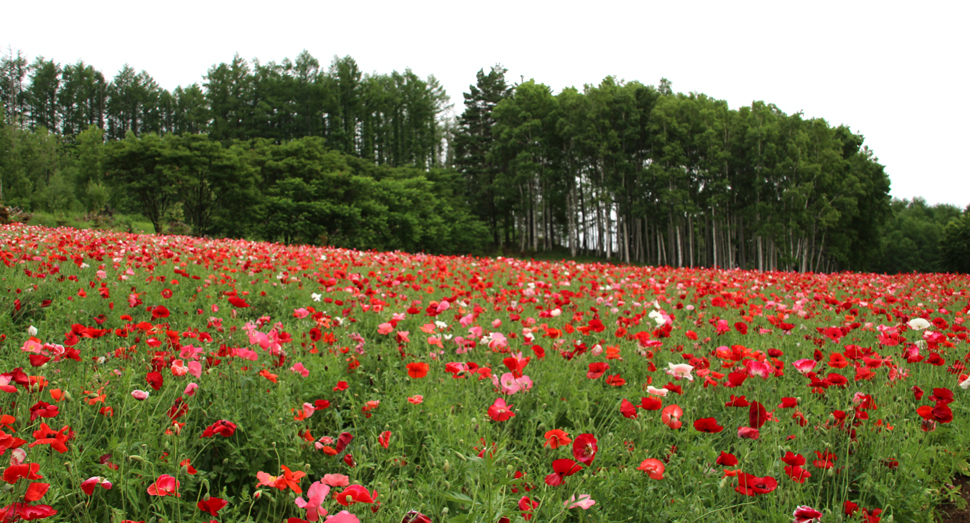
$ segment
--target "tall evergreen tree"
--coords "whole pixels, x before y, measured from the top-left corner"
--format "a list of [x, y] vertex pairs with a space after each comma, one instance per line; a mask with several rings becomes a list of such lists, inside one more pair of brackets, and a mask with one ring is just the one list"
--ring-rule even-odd
[[[469, 203], [475, 215], [487, 223], [495, 246], [501, 245], [504, 240], [501, 220], [508, 217], [501, 215], [497, 198], [496, 180], [499, 173], [498, 163], [488, 156], [494, 145], [494, 138], [492, 132], [495, 122], [492, 113], [495, 107], [503, 100], [511, 96], [512, 89], [506, 82], [505, 77], [506, 69], [500, 65], [494, 65], [487, 74], [481, 68], [476, 75], [476, 85], [469, 85], [469, 92], [464, 93], [465, 109], [458, 119], [454, 144], [454, 166], [466, 175]], [[505, 227], [506, 233], [510, 224], [506, 222]]]

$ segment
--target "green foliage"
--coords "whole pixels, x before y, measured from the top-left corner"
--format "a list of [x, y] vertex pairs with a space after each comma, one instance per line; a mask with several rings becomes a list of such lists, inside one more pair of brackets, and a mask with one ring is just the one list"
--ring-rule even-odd
[[964, 211], [961, 216], [952, 218], [946, 226], [941, 239], [940, 246], [943, 268], [949, 272], [957, 272], [970, 275], [970, 212]]
[[939, 272], [945, 270], [941, 247], [945, 247], [944, 229], [952, 219], [959, 217], [959, 210], [955, 207], [945, 204], [930, 206], [921, 197], [910, 200], [893, 200], [891, 205], [892, 213], [889, 219], [882, 225], [881, 244], [881, 253], [874, 270], [891, 274], [905, 272]]

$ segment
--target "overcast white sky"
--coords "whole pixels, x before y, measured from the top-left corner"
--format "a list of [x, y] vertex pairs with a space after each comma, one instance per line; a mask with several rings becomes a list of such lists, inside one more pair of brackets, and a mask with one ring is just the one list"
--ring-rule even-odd
[[672, 81], [675, 92], [699, 92], [727, 101], [733, 109], [759, 99], [776, 105], [785, 112], [825, 118], [831, 125], [845, 124], [864, 137], [892, 179], [892, 196], [903, 198], [922, 196], [930, 203], [970, 204], [970, 163], [965, 158], [970, 140], [970, 108], [966, 101], [970, 60], [969, 2], [767, 1], [659, 1], [544, 2], [496, 0], [488, 2], [410, 1], [191, 1], [141, 2], [106, 0], [97, 3], [51, 0], [41, 3], [7, 2], [0, 44], [24, 51], [30, 60], [40, 55], [65, 65], [82, 59], [111, 78], [126, 62], [137, 70], [146, 70], [166, 89], [201, 81], [210, 65], [230, 61], [235, 53], [264, 62], [293, 58], [305, 48], [326, 67], [334, 56], [352, 55], [364, 72], [388, 73], [410, 67], [419, 77], [434, 74], [445, 87], [458, 112], [477, 71], [501, 62], [510, 82], [533, 78], [558, 92], [565, 87], [599, 83], [606, 75], [656, 85], [662, 76]]

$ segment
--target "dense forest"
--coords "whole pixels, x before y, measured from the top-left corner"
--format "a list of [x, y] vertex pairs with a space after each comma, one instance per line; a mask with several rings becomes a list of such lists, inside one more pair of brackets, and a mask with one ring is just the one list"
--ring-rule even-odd
[[622, 262], [692, 267], [712, 266], [805, 271], [868, 270], [887, 272], [966, 270], [970, 259], [970, 216], [956, 207], [889, 199], [890, 179], [860, 134], [759, 101], [733, 110], [725, 102], [697, 93], [675, 93], [666, 78], [654, 86], [607, 77], [600, 84], [554, 91], [532, 80], [511, 85], [501, 65], [479, 71], [452, 118], [450, 99], [434, 77], [418, 78], [412, 71], [365, 75], [351, 57], [334, 58], [327, 69], [305, 51], [292, 60], [264, 64], [239, 58], [210, 67], [199, 83], [166, 91], [146, 72], [124, 66], [111, 80], [84, 62], [66, 65], [10, 51], [0, 61], [0, 99], [4, 108], [0, 135], [0, 200], [29, 212], [66, 213], [116, 211], [141, 213], [160, 231], [366, 248], [451, 253], [552, 253]]

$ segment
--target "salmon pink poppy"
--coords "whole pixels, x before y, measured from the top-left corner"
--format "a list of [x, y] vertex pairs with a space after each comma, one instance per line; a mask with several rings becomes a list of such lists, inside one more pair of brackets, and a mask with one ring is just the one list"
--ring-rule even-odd
[[360, 523], [360, 520], [356, 516], [345, 510], [338, 513], [327, 517], [324, 523]]
[[664, 397], [669, 393], [668, 389], [664, 388], [657, 388], [650, 385], [646, 388], [649, 395], [660, 397]]
[[340, 487], [349, 485], [349, 477], [341, 474], [326, 474], [321, 481], [328, 485], [332, 487]]
[[652, 458], [647, 458], [636, 469], [646, 472], [651, 479], [660, 480], [664, 479], [663, 474], [665, 470], [665, 466], [663, 462], [658, 459]]
[[132, 391], [131, 396], [135, 399], [141, 401], [145, 400], [149, 397], [150, 393], [145, 391], [136, 389], [136, 390]]
[[577, 501], [575, 494], [571, 498], [562, 504], [568, 509], [576, 508], [580, 508], [584, 510], [587, 510], [597, 503], [593, 500], [592, 500], [589, 494], [582, 494]]
[[672, 362], [668, 362], [668, 370], [665, 372], [678, 380], [684, 378], [690, 381], [693, 381], [693, 377], [691, 374], [694, 368], [693, 366], [685, 363], [676, 364]]
[[760, 431], [756, 428], [743, 426], [738, 428], [738, 436], [745, 439], [750, 439], [757, 440], [760, 436]]
[[329, 494], [331, 487], [322, 481], [314, 482], [308, 489], [306, 501], [301, 495], [294, 501], [299, 508], [307, 510], [307, 520], [313, 522], [318, 521], [320, 517], [327, 514], [326, 510], [320, 507], [326, 500]]

